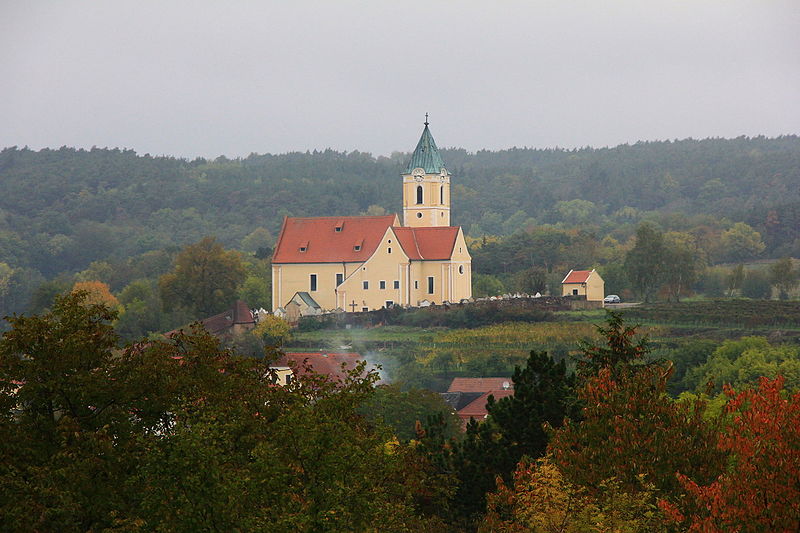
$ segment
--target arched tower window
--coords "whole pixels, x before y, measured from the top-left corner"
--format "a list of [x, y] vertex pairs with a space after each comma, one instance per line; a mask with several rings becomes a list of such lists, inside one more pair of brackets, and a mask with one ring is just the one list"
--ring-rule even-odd
[[419, 184], [416, 189], [416, 204], [422, 204], [423, 202], [423, 187]]
[[440, 187], [440, 204], [443, 205], [444, 205], [444, 187], [442, 184]]

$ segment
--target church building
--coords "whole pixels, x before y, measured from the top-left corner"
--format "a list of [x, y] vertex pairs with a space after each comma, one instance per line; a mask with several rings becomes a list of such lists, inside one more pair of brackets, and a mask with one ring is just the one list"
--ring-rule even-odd
[[272, 262], [272, 294], [273, 310], [286, 307], [289, 302], [306, 302], [309, 306], [326, 311], [341, 310], [349, 312], [369, 311], [394, 305], [417, 306], [424, 302], [432, 303], [455, 302], [471, 297], [471, 260], [461, 228], [450, 226], [450, 176], [435, 143], [426, 121], [421, 137], [402, 176], [403, 198], [403, 225], [396, 214], [383, 216], [321, 217], [310, 218], [285, 217], [275, 249]]

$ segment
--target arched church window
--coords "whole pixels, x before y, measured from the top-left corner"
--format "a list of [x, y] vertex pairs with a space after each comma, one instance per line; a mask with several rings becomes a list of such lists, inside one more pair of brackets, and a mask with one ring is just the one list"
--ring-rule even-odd
[[440, 186], [440, 204], [444, 205], [444, 185]]
[[416, 191], [416, 203], [418, 204], [422, 204], [423, 202], [423, 187], [420, 185], [418, 185]]

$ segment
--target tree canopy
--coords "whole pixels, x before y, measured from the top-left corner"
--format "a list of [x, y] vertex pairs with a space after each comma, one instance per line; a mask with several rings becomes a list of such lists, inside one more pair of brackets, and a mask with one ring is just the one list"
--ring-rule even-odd
[[202, 317], [213, 315], [232, 305], [235, 301], [238, 289], [245, 278], [246, 272], [238, 253], [224, 250], [221, 244], [211, 237], [206, 237], [195, 244], [188, 246], [176, 257], [173, 271], [162, 276], [159, 281], [162, 300], [166, 309], [181, 306], [191, 309]]
[[424, 463], [408, 445], [399, 444], [385, 426], [365, 420], [359, 409], [371, 395], [377, 375], [359, 366], [340, 383], [306, 371], [286, 387], [276, 386], [266, 359], [241, 358], [222, 348], [218, 340], [199, 329], [166, 340], [142, 342], [122, 348], [110, 324], [116, 315], [103, 306], [85, 302], [85, 292], [57, 298], [52, 311], [39, 316], [11, 318], [13, 328], [0, 341], [0, 507], [4, 529], [19, 531], [108, 530], [330, 531], [365, 530], [379, 523], [384, 531], [425, 531], [438, 521], [430, 512], [445, 492], [443, 482], [428, 476]]

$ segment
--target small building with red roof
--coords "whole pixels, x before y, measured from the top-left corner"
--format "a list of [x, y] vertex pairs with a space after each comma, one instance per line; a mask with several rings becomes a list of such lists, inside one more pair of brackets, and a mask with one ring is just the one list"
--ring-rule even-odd
[[485, 378], [454, 378], [449, 387], [447, 392], [442, 394], [443, 399], [456, 411], [462, 422], [462, 426], [464, 430], [471, 419], [478, 421], [484, 420], [488, 414], [486, 407], [490, 396], [496, 401], [514, 394], [512, 378], [500, 377], [487, 377]]
[[587, 301], [595, 301], [602, 302], [605, 296], [604, 282], [597, 271], [593, 269], [591, 270], [571, 270], [562, 281], [562, 296], [585, 296]]
[[272, 262], [272, 294], [273, 310], [284, 309], [293, 301], [304, 309], [319, 309], [323, 312], [338, 310], [349, 312], [369, 311], [394, 305], [415, 306], [425, 300], [432, 303], [457, 302], [471, 297], [471, 260], [461, 227], [450, 226], [450, 177], [431, 134], [426, 121], [421, 138], [402, 177], [403, 191], [403, 225], [397, 215], [336, 217], [286, 217], [276, 244]]
[[[360, 354], [349, 352], [336, 353], [326, 352], [296, 352], [283, 354], [280, 358], [270, 364], [270, 369], [276, 372], [277, 384], [285, 386], [298, 376], [313, 373], [324, 375], [333, 381], [344, 382], [348, 373], [355, 369], [364, 359]], [[365, 371], [375, 368], [366, 367]]]

